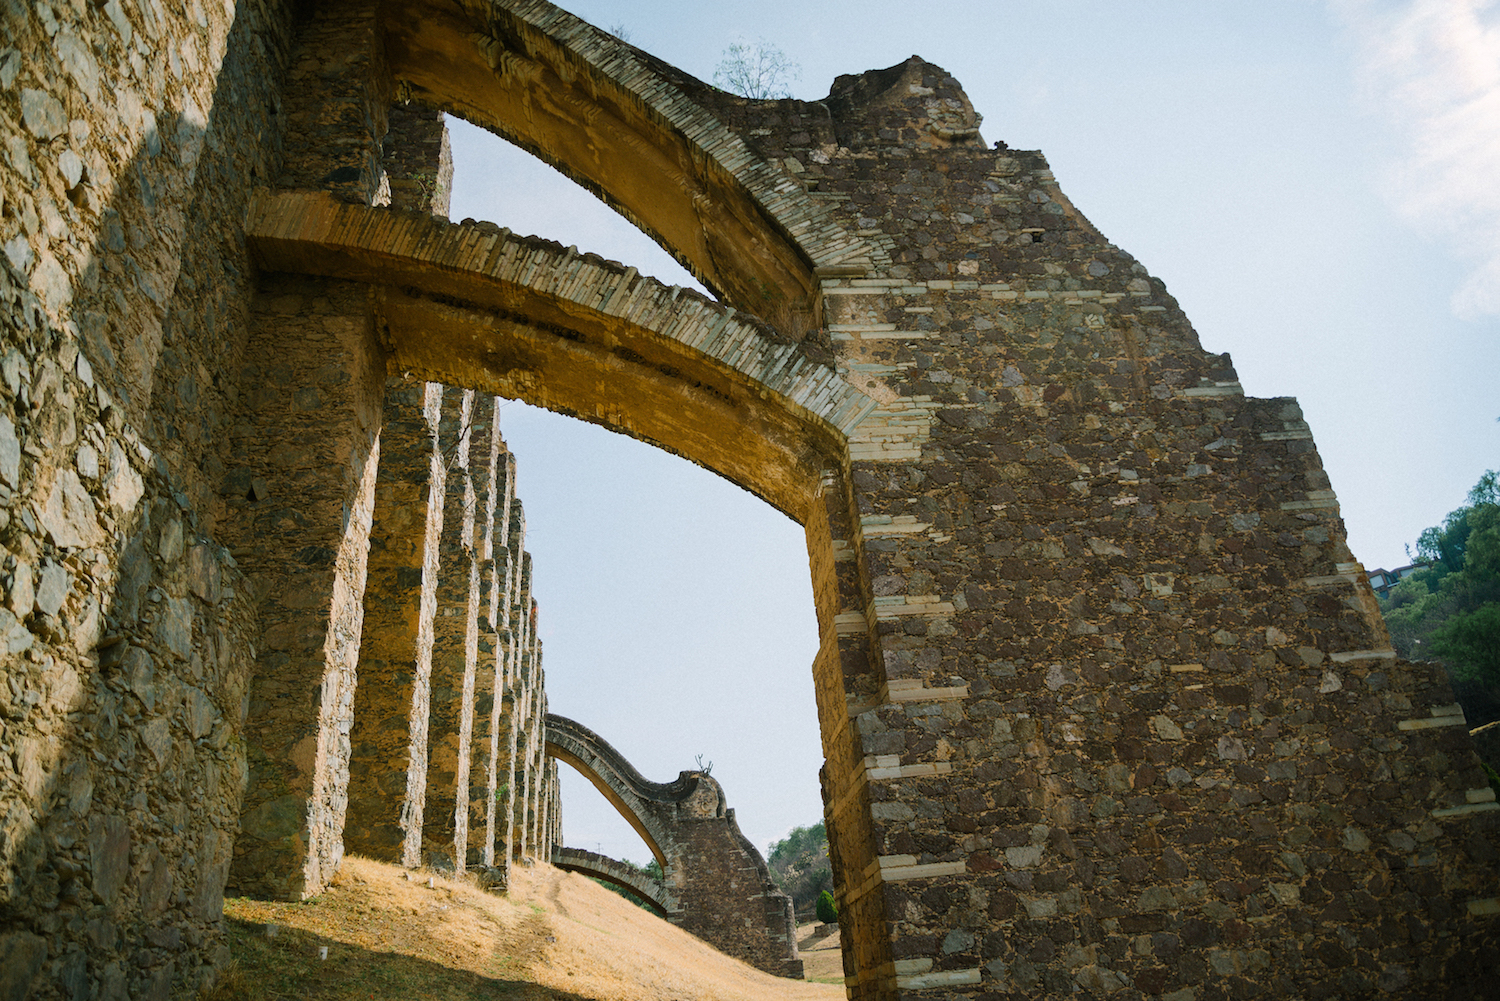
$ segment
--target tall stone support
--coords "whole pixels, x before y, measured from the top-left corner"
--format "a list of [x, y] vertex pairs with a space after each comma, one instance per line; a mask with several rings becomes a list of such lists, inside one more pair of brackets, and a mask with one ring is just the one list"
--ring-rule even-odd
[[449, 211], [453, 170], [450, 141], [442, 112], [413, 105], [396, 104], [388, 109], [383, 161], [392, 208], [425, 212], [445, 218]]
[[539, 829], [542, 798], [544, 794], [542, 764], [544, 752], [546, 695], [542, 680], [542, 645], [535, 632], [536, 604], [532, 600], [528, 644], [521, 664], [525, 679], [525, 715], [521, 722], [524, 744], [522, 759], [526, 768], [524, 811], [522, 818], [521, 846], [524, 856], [535, 858], [539, 847]]
[[508, 534], [509, 506], [514, 487], [512, 459], [504, 444], [499, 421], [500, 400], [492, 396], [484, 398], [489, 424], [485, 470], [483, 530], [479, 548], [482, 565], [482, 601], [479, 675], [480, 683], [476, 700], [476, 732], [470, 796], [471, 822], [471, 858], [477, 849], [476, 861], [486, 867], [495, 866], [495, 841], [506, 832], [496, 832], [497, 800], [500, 796], [502, 739], [505, 676], [503, 639], [505, 602], [503, 573], [509, 557], [504, 543]]
[[250, 772], [231, 882], [241, 892], [295, 899], [318, 892], [341, 860], [355, 686], [369, 535], [374, 503], [384, 370], [365, 287], [346, 283], [267, 276], [255, 303], [249, 358], [257, 359], [254, 392], [246, 400], [234, 441], [232, 479], [246, 503], [229, 506], [220, 527], [258, 594], [262, 629], [246, 727]]
[[424, 813], [431, 661], [446, 471], [439, 432], [442, 386], [391, 376], [387, 380], [362, 634], [350, 780], [350, 805], [345, 828], [345, 846], [352, 852], [413, 867], [421, 862], [419, 837]]
[[[230, 882], [243, 892], [293, 899], [318, 893], [342, 858], [354, 700], [386, 363], [376, 336], [371, 293], [364, 285], [263, 274], [252, 307], [252, 330], [243, 377], [256, 388], [244, 398], [233, 449], [234, 479], [251, 505], [233, 507], [223, 522], [223, 538], [246, 555], [243, 564], [255, 583], [263, 629], [246, 728], [250, 775]], [[324, 4], [301, 28], [291, 60], [284, 101], [287, 120], [280, 187], [332, 190], [342, 200], [368, 205], [385, 200], [380, 150], [388, 101], [371, 3]], [[346, 52], [348, 72], [331, 82], [317, 69], [327, 51]]]
[[[446, 471], [437, 430], [443, 387], [402, 376], [388, 377], [383, 417], [382, 444], [359, 670], [368, 683], [357, 688], [349, 812], [344, 836], [347, 850], [412, 866], [418, 865], [425, 796], [431, 657], [438, 572], [438, 534], [442, 524]], [[398, 104], [388, 108], [380, 164], [393, 208], [424, 211], [446, 218], [453, 166], [442, 113]], [[362, 163], [339, 165], [331, 169], [366, 169]]]
[[531, 609], [531, 559], [524, 549], [525, 517], [523, 504], [517, 499], [512, 505], [509, 539], [515, 583], [511, 594], [510, 629], [511, 640], [509, 697], [510, 711], [509, 731], [513, 742], [511, 754], [511, 772], [510, 851], [514, 859], [527, 857], [526, 820], [528, 805], [529, 763], [527, 721], [534, 712], [533, 693], [530, 682]]
[[878, 869], [870, 827], [871, 805], [866, 767], [867, 755], [886, 755], [884, 763], [889, 766], [888, 736], [862, 733], [857, 721], [861, 710], [877, 701], [884, 686], [884, 665], [875, 660], [868, 611], [871, 603], [868, 583], [859, 571], [866, 558], [865, 538], [851, 516], [853, 505], [848, 477], [834, 470], [824, 472], [818, 499], [805, 526], [821, 642], [813, 670], [826, 761], [819, 774], [836, 889], [846, 919], [842, 936], [846, 977], [861, 969], [878, 969], [892, 963], [888, 938], [876, 930], [886, 927], [885, 895], [879, 891]]
[[476, 612], [472, 626], [473, 634], [466, 646], [466, 657], [473, 657], [473, 679], [469, 713], [471, 730], [465, 779], [456, 793], [464, 799], [465, 841], [456, 845], [465, 855], [466, 865], [482, 864], [494, 854], [489, 846], [488, 802], [493, 802], [490, 749], [492, 743], [491, 722], [494, 712], [496, 635], [492, 621], [492, 600], [495, 592], [493, 552], [494, 523], [499, 465], [503, 454], [498, 421], [498, 399], [492, 395], [476, 394], [472, 405], [468, 467], [473, 510], [473, 524], [467, 549], [474, 591], [471, 596]]
[[[526, 722], [528, 736], [527, 740], [529, 781], [527, 825], [525, 839], [528, 854], [535, 858], [545, 858], [550, 849], [550, 843], [546, 835], [551, 794], [550, 776], [551, 772], [545, 751], [547, 702], [542, 665], [542, 645], [540, 640], [533, 637], [532, 667], [533, 672], [531, 715]], [[533, 616], [537, 612], [533, 602]]]
[[[390, 190], [383, 164], [382, 143], [386, 136], [391, 83], [383, 61], [375, 3], [370, 0], [330, 0], [314, 7], [311, 16], [301, 27], [286, 86], [283, 112], [289, 123], [284, 143], [285, 164], [278, 184], [285, 188], [327, 190], [343, 201], [364, 205], [389, 204]], [[322, 70], [329, 53], [339, 53], [341, 72], [331, 75]]]
[[467, 853], [468, 789], [477, 649], [479, 598], [478, 568], [473, 559], [476, 500], [469, 462], [475, 393], [448, 387], [444, 392], [442, 425], [445, 439], [453, 443], [445, 452], [448, 476], [445, 488], [444, 525], [439, 539], [440, 565], [437, 612], [435, 616], [427, 792], [423, 835], [424, 853], [444, 857], [461, 872]]
[[560, 782], [557, 761], [548, 759], [549, 781], [551, 794], [549, 798], [549, 822], [546, 840], [550, 855], [550, 849], [562, 847], [565, 843], [562, 823]]

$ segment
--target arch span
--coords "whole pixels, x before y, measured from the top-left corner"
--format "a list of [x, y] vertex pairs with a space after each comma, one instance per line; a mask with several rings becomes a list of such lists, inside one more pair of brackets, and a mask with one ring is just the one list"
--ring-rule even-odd
[[771, 296], [799, 311], [818, 313], [818, 273], [861, 274], [887, 256], [826, 206], [809, 197], [795, 176], [768, 163], [704, 105], [717, 91], [543, 0], [430, 0], [388, 7], [381, 13], [385, 60], [402, 96], [462, 116], [524, 147], [591, 190], [657, 240], [718, 295], [739, 307], [760, 309]]
[[[546, 754], [574, 766], [596, 786], [645, 840], [662, 868], [661, 908], [669, 920], [722, 950], [773, 974], [801, 977], [790, 898], [776, 888], [758, 851], [740, 832], [720, 785], [705, 772], [684, 771], [671, 783], [655, 783], [643, 777], [615, 748], [585, 726], [551, 713], [546, 718]], [[644, 896], [635, 886], [646, 878], [601, 855], [558, 846], [553, 855], [556, 865], [599, 876]]]
[[714, 800], [707, 808], [722, 811], [722, 793], [704, 773], [684, 771], [671, 783], [656, 783], [645, 778], [610, 744], [587, 727], [556, 714], [547, 714], [545, 748], [548, 755], [569, 764], [590, 780], [642, 837], [666, 874], [677, 863], [674, 834], [671, 828], [677, 805], [701, 796]]
[[560, 868], [603, 880], [631, 892], [650, 905], [660, 916], [669, 917], [680, 908], [666, 884], [610, 857], [580, 849], [553, 846], [551, 863]]
[[581, 417], [657, 444], [717, 471], [805, 524], [823, 469], [839, 466], [845, 439], [877, 406], [804, 344], [793, 343], [756, 318], [617, 264], [544, 240], [518, 236], [489, 224], [455, 224], [424, 214], [346, 204], [325, 193], [261, 194], [252, 207], [246, 231], [262, 268], [367, 282], [379, 289], [377, 310], [391, 370], [496, 393]]

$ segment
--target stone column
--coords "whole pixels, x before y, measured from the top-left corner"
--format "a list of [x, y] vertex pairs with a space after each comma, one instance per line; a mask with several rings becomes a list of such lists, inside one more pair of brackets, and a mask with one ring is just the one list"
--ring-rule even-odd
[[472, 735], [480, 585], [478, 567], [473, 558], [476, 499], [470, 465], [475, 394], [470, 390], [445, 388], [442, 425], [444, 439], [454, 443], [446, 455], [448, 470], [443, 527], [439, 545], [442, 570], [438, 585], [438, 606], [435, 620], [430, 715], [428, 775], [423, 837], [424, 852], [451, 856], [456, 872], [464, 871], [467, 849], [469, 760]]
[[875, 658], [867, 613], [871, 600], [859, 569], [865, 563], [864, 542], [851, 514], [854, 508], [848, 481], [836, 471], [826, 472], [806, 527], [821, 644], [813, 671], [826, 760], [819, 775], [839, 909], [845, 919], [842, 948], [846, 976], [860, 969], [879, 969], [891, 962], [889, 939], [879, 930], [885, 928], [885, 896], [880, 890], [870, 822], [871, 808], [867, 777], [867, 757], [889, 753], [890, 736], [880, 733], [863, 734], [858, 727], [859, 713], [878, 702], [884, 679], [883, 665]]
[[[413, 867], [421, 862], [420, 842], [425, 796], [431, 655], [438, 566], [438, 533], [443, 523], [444, 465], [437, 430], [443, 387], [393, 375], [387, 379], [380, 462], [359, 672], [366, 680], [356, 699], [349, 815], [344, 838], [348, 850]], [[424, 211], [447, 217], [453, 165], [442, 112], [397, 103], [387, 110], [387, 129], [380, 151], [392, 208]]]
[[493, 804], [492, 762], [490, 753], [495, 690], [495, 641], [491, 600], [494, 590], [493, 540], [498, 466], [501, 454], [498, 429], [496, 396], [476, 395], [473, 405], [469, 459], [469, 473], [475, 500], [471, 544], [468, 550], [473, 569], [475, 616], [473, 622], [473, 693], [470, 713], [471, 735], [468, 747], [467, 783], [458, 787], [465, 800], [467, 841], [462, 846], [467, 865], [486, 864], [493, 853], [489, 846], [488, 804]]
[[[344, 201], [367, 205], [388, 203], [390, 196], [382, 163], [382, 142], [387, 130], [389, 76], [384, 66], [374, 3], [369, 0], [332, 0], [319, 4], [299, 32], [298, 43], [291, 59], [282, 113], [289, 124], [283, 143], [283, 172], [277, 183], [283, 188], [328, 190]], [[329, 53], [339, 53], [339, 73], [324, 72]]]
[[492, 421], [489, 500], [486, 516], [486, 534], [483, 546], [489, 590], [482, 625], [481, 673], [487, 683], [482, 698], [476, 703], [476, 716], [485, 719], [484, 740], [476, 740], [476, 773], [484, 777], [478, 793], [476, 822], [482, 818], [484, 830], [480, 861], [486, 867], [496, 866], [496, 838], [508, 843], [508, 829], [497, 831], [498, 800], [504, 795], [509, 762], [504, 741], [504, 699], [506, 679], [504, 634], [508, 618], [508, 552], [505, 546], [508, 535], [510, 502], [513, 490], [513, 460], [506, 450], [499, 429], [499, 399], [492, 399], [494, 416]]
[[388, 128], [385, 139], [383, 160], [392, 208], [426, 212], [446, 218], [449, 210], [453, 169], [449, 137], [442, 112], [418, 106], [398, 104], [390, 107], [387, 112]]
[[443, 520], [445, 470], [438, 424], [443, 387], [392, 376], [387, 381], [378, 475], [359, 667], [363, 681], [356, 696], [349, 810], [344, 839], [349, 851], [414, 867], [420, 862], [420, 835], [425, 797], [430, 676], [438, 571], [438, 536]]
[[526, 820], [529, 808], [529, 793], [530, 763], [528, 722], [533, 712], [533, 690], [530, 683], [531, 607], [531, 557], [521, 548], [524, 537], [524, 512], [519, 500], [513, 504], [511, 554], [518, 567], [511, 614], [513, 643], [512, 662], [512, 725], [515, 736], [515, 747], [512, 756], [512, 853], [515, 858], [525, 857], [528, 853]]
[[[367, 287], [346, 282], [265, 274], [258, 280], [241, 382], [248, 387], [234, 435], [230, 492], [246, 503], [230, 505], [222, 532], [255, 585], [262, 628], [245, 732], [250, 773], [229, 884], [242, 892], [297, 900], [320, 891], [342, 858], [352, 717], [385, 372]], [[380, 141], [385, 131], [386, 87], [372, 4], [361, 1], [323, 5], [302, 27], [291, 57], [283, 110], [287, 122], [279, 187], [329, 190], [342, 199], [368, 205], [381, 201]], [[340, 74], [331, 80], [317, 71], [324, 53], [343, 53]]]
[[534, 806], [528, 838], [534, 858], [550, 860], [550, 840], [548, 836], [549, 810], [551, 804], [550, 763], [545, 754], [545, 722], [547, 710], [547, 702], [541, 666], [541, 642], [537, 641], [534, 657], [535, 671], [536, 712], [532, 722], [533, 744], [534, 748], [531, 764], [535, 785]]
[[241, 892], [295, 900], [318, 892], [341, 860], [356, 669], [376, 473], [384, 368], [364, 287], [347, 283], [265, 275], [252, 310], [252, 335], [242, 376], [249, 387], [232, 445], [231, 491], [241, 495], [227, 507], [221, 530], [255, 588], [262, 627], [245, 731], [250, 773], [230, 883]]
[[[497, 545], [495, 568], [497, 584], [496, 606], [497, 626], [497, 694], [494, 710], [496, 717], [493, 739], [495, 750], [493, 763], [496, 785], [489, 843], [497, 849], [490, 866], [510, 867], [515, 796], [514, 765], [517, 745], [514, 679], [515, 644], [512, 629], [511, 598], [519, 578], [509, 545], [514, 476], [514, 460], [506, 455], [505, 545]], [[497, 513], [497, 525], [502, 523]]]

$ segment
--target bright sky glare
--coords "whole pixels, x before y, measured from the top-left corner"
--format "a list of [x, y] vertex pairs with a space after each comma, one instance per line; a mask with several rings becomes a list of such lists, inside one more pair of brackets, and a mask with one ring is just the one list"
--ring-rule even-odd
[[[802, 65], [794, 96], [819, 100], [837, 75], [893, 65], [915, 52], [953, 72], [985, 117], [985, 139], [1045, 152], [1066, 194], [1105, 234], [1168, 284], [1211, 351], [1230, 351], [1248, 395], [1298, 397], [1340, 500], [1354, 554], [1370, 569], [1406, 563], [1404, 546], [1456, 505], [1482, 473], [1500, 460], [1500, 11], [1497, 0], [1265, 0], [1252, 4], [991, 1], [983, 4], [768, 0], [728, 6], [689, 0], [572, 0], [562, 6], [602, 27], [622, 26], [634, 44], [707, 81], [727, 44], [766, 37]], [[528, 519], [551, 705], [614, 742], [649, 778], [668, 781], [700, 755], [713, 764], [745, 833], [759, 846], [822, 817], [816, 774], [821, 761], [809, 671], [816, 640], [801, 528], [732, 485], [669, 455], [590, 426], [511, 403], [501, 414]], [[647, 238], [547, 167], [465, 123], [452, 122], [456, 166], [452, 217], [485, 219], [620, 260], [672, 284], [692, 280]], [[644, 862], [647, 849], [586, 782], [564, 767], [563, 827], [568, 844]]]

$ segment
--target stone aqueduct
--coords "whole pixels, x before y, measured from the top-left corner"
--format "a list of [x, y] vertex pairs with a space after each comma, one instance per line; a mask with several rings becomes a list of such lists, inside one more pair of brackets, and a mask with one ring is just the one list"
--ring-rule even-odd
[[[0, 301], [0, 529], [6, 588], [0, 717], [0, 984], [11, 997], [186, 997], [222, 964], [224, 886], [294, 898], [318, 892], [347, 846], [411, 862], [447, 844], [492, 863], [552, 844], [556, 813], [522, 519], [493, 423], [495, 397], [522, 398], [662, 445], [753, 491], [805, 526], [822, 644], [813, 667], [825, 758], [822, 774], [850, 997], [1479, 997], [1495, 975], [1497, 810], [1439, 669], [1396, 659], [1297, 404], [1244, 397], [1227, 357], [1207, 353], [1162, 283], [1099, 234], [1067, 200], [1040, 154], [987, 147], [959, 84], [921, 60], [837, 81], [823, 102], [750, 102], [721, 93], [540, 0], [112, 2], [6, 7], [0, 44]], [[658, 239], [714, 291], [716, 303], [543, 241], [444, 219], [440, 111], [470, 119], [555, 164]]]
[[605, 880], [637, 894], [668, 919], [721, 949], [770, 973], [801, 979], [804, 970], [798, 955], [792, 901], [775, 887], [763, 858], [740, 831], [720, 785], [704, 771], [684, 771], [671, 784], [647, 781], [619, 752], [591, 730], [567, 718], [549, 714], [546, 719], [545, 740], [547, 755], [565, 762], [584, 774], [636, 829], [655, 857], [663, 877], [659, 882], [604, 856], [559, 845], [552, 850], [551, 862], [560, 867]]

